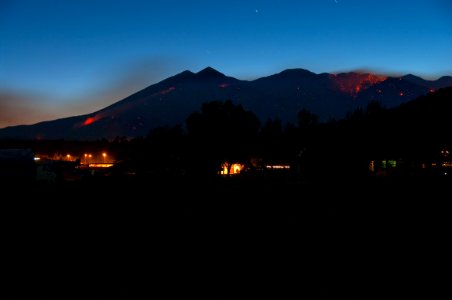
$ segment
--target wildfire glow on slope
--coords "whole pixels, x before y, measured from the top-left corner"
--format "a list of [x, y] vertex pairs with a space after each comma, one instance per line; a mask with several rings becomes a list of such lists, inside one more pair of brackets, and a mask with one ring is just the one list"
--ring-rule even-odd
[[[75, 128], [80, 128], [86, 126], [88, 126], [102, 119], [107, 118], [115, 118], [119, 114], [124, 111], [128, 110], [135, 106], [140, 105], [146, 100], [144, 98], [132, 103], [130, 102], [126, 104], [121, 105], [111, 109], [96, 113], [94, 116], [90, 116], [86, 118], [83, 122], [80, 122], [73, 126], [77, 127]], [[152, 93], [152, 97], [166, 95], [176, 90], [177, 87], [171, 86], [166, 89], [161, 90], [153, 94]]]
[[347, 93], [353, 96], [355, 96], [360, 92], [374, 85], [387, 79], [387, 77], [368, 73], [369, 74], [351, 73], [344, 74], [334, 74], [330, 75], [335, 83], [337, 88], [342, 92]]
[[84, 121], [83, 125], [86, 126], [91, 124], [96, 121], [95, 117], [89, 117]]
[[84, 121], [75, 125], [75, 127], [79, 128], [84, 126], [88, 126], [108, 116], [105, 112], [100, 112], [102, 113], [98, 113], [93, 116], [91, 116], [87, 117]]
[[161, 91], [157, 94], [164, 95], [165, 95], [177, 89], [175, 88], [177, 87], [172, 86], [167, 89]]

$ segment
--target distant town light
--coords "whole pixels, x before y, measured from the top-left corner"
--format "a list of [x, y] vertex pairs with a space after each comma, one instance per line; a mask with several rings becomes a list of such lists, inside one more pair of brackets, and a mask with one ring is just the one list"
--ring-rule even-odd
[[113, 166], [113, 164], [111, 163], [90, 163], [88, 166], [88, 167], [93, 168], [108, 168]]
[[268, 169], [290, 169], [290, 165], [266, 165], [265, 167]]

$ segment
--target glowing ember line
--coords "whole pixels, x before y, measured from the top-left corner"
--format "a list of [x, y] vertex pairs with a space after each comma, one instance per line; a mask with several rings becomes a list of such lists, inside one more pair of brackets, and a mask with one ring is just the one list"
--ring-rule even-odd
[[89, 125], [95, 122], [97, 120], [93, 117], [90, 117], [86, 119], [83, 124], [85, 126]]
[[177, 89], [173, 86], [165, 90], [160, 91], [159, 94], [164, 95], [169, 93]]
[[229, 87], [231, 85], [227, 83], [221, 83], [223, 84], [219, 84], [219, 87], [224, 89], [225, 88]]
[[88, 126], [92, 124], [97, 121], [98, 121], [106, 116], [104, 113], [100, 113], [93, 116], [88, 117], [81, 123], [76, 124], [75, 127], [78, 128], [85, 126]]

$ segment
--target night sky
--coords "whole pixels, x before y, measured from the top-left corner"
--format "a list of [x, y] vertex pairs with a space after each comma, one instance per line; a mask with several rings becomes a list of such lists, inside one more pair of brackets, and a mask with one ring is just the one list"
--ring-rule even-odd
[[215, 1], [187, 0], [120, 1], [76, 0], [0, 0], [0, 127], [19, 124], [31, 124], [40, 121], [93, 112], [117, 101], [147, 86], [188, 69], [194, 72], [210, 66], [228, 75], [241, 79], [252, 79], [273, 74], [288, 68], [304, 68], [316, 73], [364, 70], [397, 75], [411, 73], [427, 79], [435, 79], [443, 75], [452, 75], [452, 1], [440, 0], [387, 1], [343, 0]]

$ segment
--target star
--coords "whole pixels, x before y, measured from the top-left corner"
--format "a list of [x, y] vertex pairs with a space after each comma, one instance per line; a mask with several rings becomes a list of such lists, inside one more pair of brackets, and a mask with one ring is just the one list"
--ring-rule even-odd
[[257, 9], [254, 11], [257, 13], [259, 13], [259, 10]]

